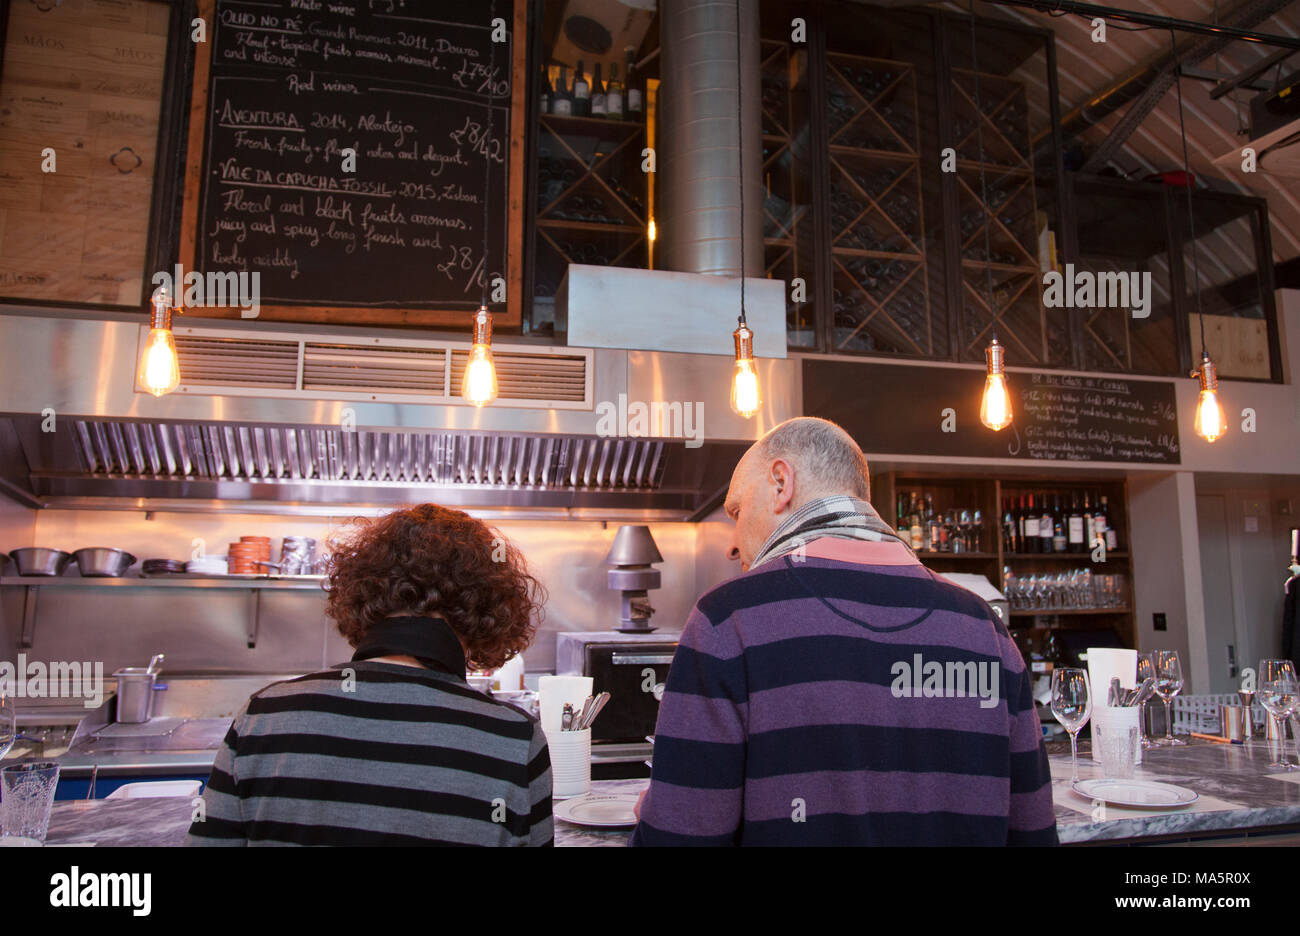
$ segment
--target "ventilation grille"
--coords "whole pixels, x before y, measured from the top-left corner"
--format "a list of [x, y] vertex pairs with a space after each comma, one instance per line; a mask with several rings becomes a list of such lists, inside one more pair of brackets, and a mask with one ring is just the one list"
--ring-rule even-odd
[[[177, 329], [176, 339], [182, 382], [178, 392], [194, 394], [251, 395], [273, 391], [277, 396], [315, 398], [327, 393], [334, 399], [380, 400], [396, 402], [461, 403], [459, 391], [468, 354], [468, 348], [440, 343], [403, 341], [386, 344], [356, 344], [294, 339], [288, 336], [273, 338], [230, 337], [203, 333], [198, 329]], [[494, 345], [500, 404], [528, 407], [591, 409], [591, 352], [584, 349], [546, 353]]]
[[347, 432], [337, 429], [253, 426], [221, 423], [204, 425], [133, 422], [77, 421], [74, 439], [83, 470], [93, 476], [169, 480], [222, 480], [245, 481], [309, 480], [335, 482], [482, 485], [611, 490], [657, 490], [662, 482], [666, 445], [663, 441], [463, 433]]

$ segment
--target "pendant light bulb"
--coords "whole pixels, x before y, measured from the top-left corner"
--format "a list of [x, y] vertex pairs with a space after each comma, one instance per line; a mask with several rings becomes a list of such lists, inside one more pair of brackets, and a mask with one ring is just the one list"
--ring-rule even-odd
[[990, 430], [999, 431], [1011, 424], [1013, 416], [1010, 395], [1005, 376], [1004, 359], [1005, 348], [994, 338], [986, 350], [987, 368], [987, 375], [980, 408], [980, 422]]
[[1227, 425], [1226, 415], [1218, 396], [1217, 370], [1207, 353], [1203, 352], [1202, 364], [1199, 370], [1200, 390], [1194, 421], [1194, 432], [1212, 444], [1226, 433]]
[[170, 296], [166, 288], [159, 288], [152, 297], [151, 328], [140, 357], [137, 373], [137, 384], [155, 396], [160, 397], [175, 390], [180, 382], [180, 376], [177, 350], [171, 326]]
[[753, 357], [753, 332], [745, 324], [741, 324], [733, 333], [735, 344], [735, 369], [732, 380], [730, 404], [733, 411], [745, 418], [750, 418], [758, 412], [762, 404], [758, 378]]
[[462, 397], [470, 404], [481, 407], [495, 400], [498, 394], [497, 376], [491, 349], [491, 318], [486, 305], [482, 305], [475, 315], [473, 345], [465, 368], [462, 385]]

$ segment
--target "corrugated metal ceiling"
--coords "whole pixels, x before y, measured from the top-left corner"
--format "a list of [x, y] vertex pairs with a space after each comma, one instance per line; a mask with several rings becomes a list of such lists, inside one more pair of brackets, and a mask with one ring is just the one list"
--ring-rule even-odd
[[[1208, 96], [1213, 84], [1184, 76], [1181, 81], [1190, 166], [1195, 174], [1217, 190], [1254, 194], [1268, 199], [1272, 244], [1276, 261], [1300, 256], [1300, 185], [1285, 177], [1238, 172], [1226, 174], [1211, 160], [1248, 142], [1238, 131], [1247, 125], [1251, 90], [1240, 89], [1216, 101]], [[1105, 43], [1094, 43], [1089, 19], [1074, 15], [1055, 16], [977, 2], [976, 15], [1050, 29], [1056, 34], [1061, 113], [1066, 114], [1135, 69], [1171, 51], [1170, 32], [1162, 29], [1127, 31], [1113, 27], [1132, 24], [1112, 23]], [[1113, 164], [1134, 178], [1183, 167], [1177, 93], [1171, 89], [1125, 143]], [[1181, 19], [1214, 22], [1232, 7], [1226, 0], [1113, 0], [1108, 4]], [[1231, 76], [1268, 57], [1277, 48], [1241, 41], [1229, 43], [1219, 55], [1192, 65]], [[1030, 93], [1031, 125], [1036, 129], [1047, 125], [1047, 101], [1041, 57], [1034, 57], [1016, 75], [1040, 93]], [[1294, 3], [1253, 28], [1257, 31], [1294, 37], [1300, 34], [1300, 3]], [[1079, 136], [1090, 149], [1100, 143], [1126, 110], [1122, 108]], [[1299, 54], [1281, 66], [1283, 74], [1300, 67]], [[962, 14], [969, 9], [968, 4], [946, 3], [942, 7]], [[1189, 33], [1179, 35], [1180, 46], [1192, 38]], [[1261, 83], [1272, 82], [1273, 71], [1261, 77]]]

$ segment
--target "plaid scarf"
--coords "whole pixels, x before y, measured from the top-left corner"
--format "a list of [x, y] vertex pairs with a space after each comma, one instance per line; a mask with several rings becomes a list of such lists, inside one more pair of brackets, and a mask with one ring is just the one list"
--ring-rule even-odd
[[881, 542], [891, 540], [904, 543], [910, 551], [911, 546], [883, 521], [871, 505], [866, 501], [846, 495], [835, 495], [811, 501], [792, 513], [768, 538], [751, 565], [751, 569], [769, 560], [794, 551], [821, 537], [874, 541]]

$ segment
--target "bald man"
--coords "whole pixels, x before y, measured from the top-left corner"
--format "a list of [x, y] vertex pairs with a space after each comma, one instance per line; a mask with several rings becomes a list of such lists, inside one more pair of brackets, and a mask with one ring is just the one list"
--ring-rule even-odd
[[747, 451], [734, 471], [723, 509], [735, 525], [732, 551], [745, 573], [704, 594], [688, 618], [669, 674], [657, 724], [651, 782], [631, 845], [1057, 845], [1049, 771], [1024, 661], [995, 612], [978, 596], [929, 572], [870, 505], [867, 458], [845, 430], [823, 419], [797, 418], [778, 425]]

